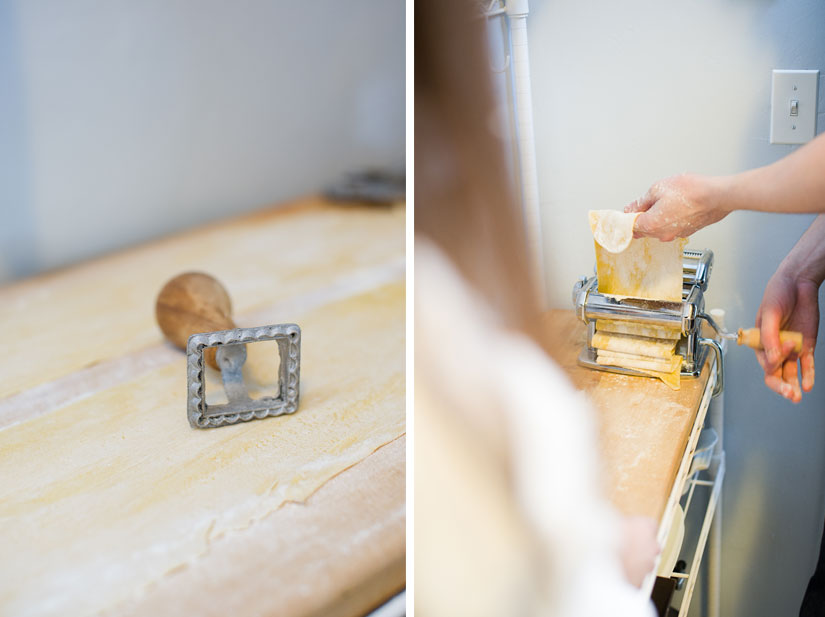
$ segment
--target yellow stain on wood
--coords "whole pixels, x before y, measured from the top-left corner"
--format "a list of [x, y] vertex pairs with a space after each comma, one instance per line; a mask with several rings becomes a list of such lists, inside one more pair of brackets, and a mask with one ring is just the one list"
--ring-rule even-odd
[[199, 229], [87, 263], [65, 271], [50, 273], [0, 289], [0, 322], [11, 335], [4, 344], [5, 358], [0, 371], [0, 399], [100, 362], [160, 343], [163, 338], [154, 320], [154, 300], [161, 287], [170, 277], [188, 270], [204, 270], [225, 283], [232, 298], [236, 315], [329, 287], [344, 276], [403, 257], [405, 207], [400, 205], [384, 209], [335, 206], [318, 199], [298, 206], [271, 210]]
[[[70, 605], [72, 614], [97, 611], [125, 600], [131, 593], [207, 550], [210, 538], [246, 526], [289, 501], [301, 501], [327, 481], [405, 432], [404, 397], [404, 282], [398, 281], [294, 316], [303, 329], [301, 406], [296, 414], [212, 430], [191, 430], [185, 416], [184, 358], [34, 419], [0, 430], [0, 534], [5, 566], [0, 567], [0, 613], [39, 614]], [[54, 363], [44, 360], [44, 374], [60, 373], [85, 360], [82, 348]], [[142, 342], [160, 336], [145, 324], [128, 328]], [[317, 285], [337, 275], [331, 262], [307, 286]], [[96, 347], [96, 353], [122, 354], [114, 340]], [[275, 303], [285, 291], [259, 293], [257, 299]], [[78, 594], [78, 584], [99, 581], [97, 589]], [[146, 294], [147, 316], [151, 319], [152, 294]], [[69, 315], [69, 323], [80, 323], [79, 316]]]
[[606, 480], [606, 491], [611, 501], [622, 514], [651, 516], [658, 520], [662, 517], [710, 374], [710, 359], [706, 360], [700, 377], [682, 379], [680, 391], [668, 389], [651, 379], [590, 370], [577, 364], [578, 355], [587, 338], [586, 327], [571, 310], [554, 310], [546, 314], [543, 327], [554, 342], [555, 358], [578, 388], [586, 393], [598, 412], [601, 452]]

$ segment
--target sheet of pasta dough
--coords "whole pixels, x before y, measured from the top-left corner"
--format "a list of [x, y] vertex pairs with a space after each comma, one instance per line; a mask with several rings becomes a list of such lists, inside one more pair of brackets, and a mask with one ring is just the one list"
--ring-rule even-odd
[[676, 368], [681, 366], [681, 356], [675, 355], [666, 359], [659, 359], [646, 356], [616, 352], [597, 350], [597, 362], [601, 364], [622, 366], [627, 368], [642, 369], [660, 372], [669, 373], [673, 372]]
[[331, 478], [405, 433], [404, 386], [404, 282], [400, 281], [293, 316], [302, 328], [301, 404], [296, 414], [207, 430], [191, 429], [186, 419], [185, 358], [182, 351], [178, 360], [32, 420], [0, 430], [0, 547], [0, 613], [7, 615], [91, 615], [123, 603], [166, 574], [181, 569], [207, 551], [213, 538], [248, 527], [288, 501], [300, 503]]
[[617, 366], [631, 369], [652, 377], [657, 378], [674, 390], [680, 390], [682, 356], [675, 355], [669, 360], [653, 360], [648, 357], [608, 352], [597, 350], [597, 364], [609, 366]]
[[681, 336], [681, 331], [680, 327], [670, 328], [663, 326], [621, 321], [598, 319], [595, 326], [597, 331], [631, 335], [662, 339], [669, 339], [678, 340]]
[[682, 255], [686, 239], [681, 239], [671, 242], [662, 242], [654, 238], [633, 239], [633, 224], [640, 213], [626, 213], [609, 210], [595, 210], [589, 212], [589, 221], [594, 237], [599, 292], [607, 295], [676, 302], [682, 302]]
[[608, 333], [596, 331], [592, 337], [591, 344], [593, 348], [610, 352], [617, 352], [662, 359], [669, 359], [673, 357], [677, 341], [675, 340], [649, 338], [641, 336]]
[[[610, 210], [589, 211], [589, 223], [593, 234], [597, 265], [598, 289], [600, 293], [612, 296], [676, 302], [682, 302], [683, 268], [682, 262], [685, 239], [665, 243], [653, 238], [633, 239], [633, 228], [639, 213], [626, 213]], [[590, 344], [597, 349], [597, 363], [630, 368], [659, 379], [673, 389], [679, 389], [681, 357], [674, 354], [679, 332], [640, 324], [625, 324], [608, 320], [600, 320]]]

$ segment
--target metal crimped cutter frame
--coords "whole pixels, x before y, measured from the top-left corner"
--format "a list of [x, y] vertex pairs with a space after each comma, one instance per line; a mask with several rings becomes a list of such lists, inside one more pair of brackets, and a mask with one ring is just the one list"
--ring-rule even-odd
[[[249, 328], [241, 328], [191, 335], [187, 343], [187, 414], [190, 425], [194, 428], [211, 428], [268, 417], [294, 413], [298, 409], [299, 397], [301, 330], [298, 325], [289, 323]], [[277, 340], [280, 359], [278, 396], [252, 399], [248, 395], [241, 371], [246, 358], [246, 343]], [[206, 404], [204, 374], [205, 366], [204, 351], [211, 347], [217, 348], [216, 356], [228, 402], [222, 405], [211, 405]]]

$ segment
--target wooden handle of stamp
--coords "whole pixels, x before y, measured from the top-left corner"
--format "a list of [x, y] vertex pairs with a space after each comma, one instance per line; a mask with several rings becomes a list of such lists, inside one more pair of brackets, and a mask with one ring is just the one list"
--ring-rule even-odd
[[[166, 283], [158, 295], [156, 303], [156, 320], [166, 338], [176, 346], [185, 350], [188, 338], [193, 334], [231, 329], [236, 327], [231, 317], [231, 301], [225, 288], [213, 277], [207, 274], [198, 272], [187, 272], [173, 278]], [[214, 368], [218, 369], [215, 357], [216, 348], [205, 349], [205, 358], [208, 364]]]
[[[754, 349], [763, 349], [760, 331], [757, 327], [744, 330], [739, 328], [737, 335], [737, 343], [740, 345], [745, 345]], [[794, 341], [794, 352], [798, 354], [802, 352], [803, 337], [802, 333], [794, 331], [787, 331], [781, 330], [779, 334], [780, 343], [783, 344], [787, 341]]]

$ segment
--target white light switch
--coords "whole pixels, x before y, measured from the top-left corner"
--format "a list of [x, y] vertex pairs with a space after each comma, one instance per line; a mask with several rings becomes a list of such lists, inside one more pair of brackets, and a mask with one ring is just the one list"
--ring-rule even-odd
[[815, 136], [816, 130], [817, 100], [819, 70], [773, 70], [770, 139], [770, 143], [781, 144], [800, 144], [808, 142]]

